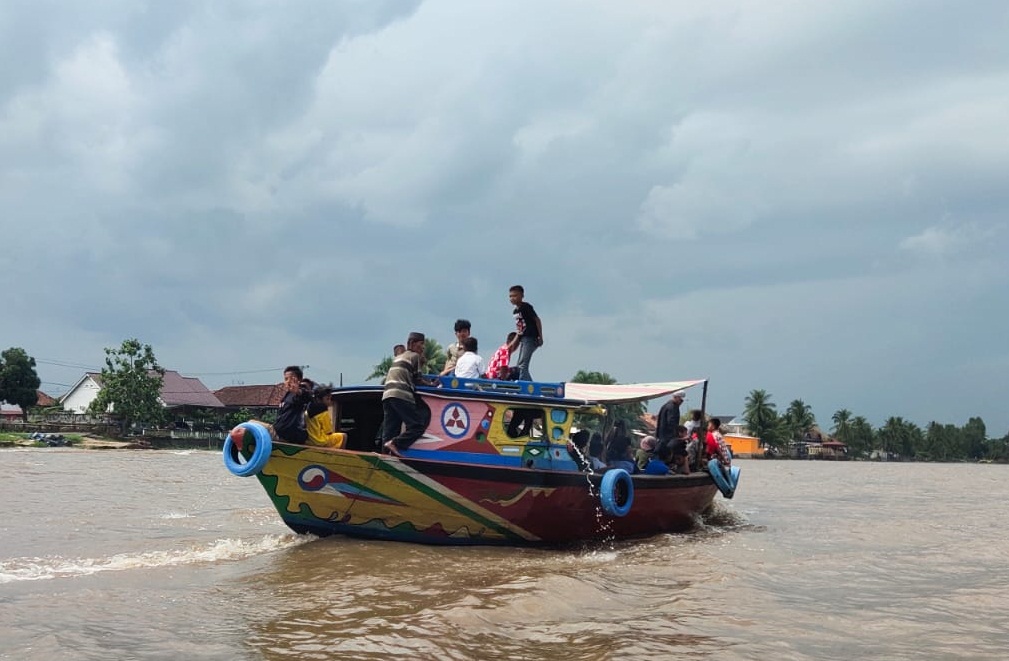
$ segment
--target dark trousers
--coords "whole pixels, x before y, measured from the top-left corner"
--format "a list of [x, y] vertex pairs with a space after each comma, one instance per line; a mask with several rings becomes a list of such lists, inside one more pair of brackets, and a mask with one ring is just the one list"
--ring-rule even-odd
[[[391, 439], [398, 449], [406, 449], [418, 439], [425, 431], [427, 422], [415, 402], [394, 398], [389, 398], [382, 401], [384, 415], [382, 437], [384, 442]], [[400, 431], [403, 424], [406, 428]]]

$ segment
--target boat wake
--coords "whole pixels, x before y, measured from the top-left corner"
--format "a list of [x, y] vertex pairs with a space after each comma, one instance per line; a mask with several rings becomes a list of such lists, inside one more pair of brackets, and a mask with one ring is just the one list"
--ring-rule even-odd
[[749, 521], [744, 514], [728, 506], [715, 501], [708, 510], [701, 514], [697, 523], [699, 528], [710, 531], [725, 531], [737, 529], [747, 526]]
[[103, 558], [65, 558], [58, 556], [4, 559], [0, 561], [0, 584], [15, 582], [80, 577], [102, 572], [157, 568], [238, 560], [280, 550], [296, 547], [316, 539], [310, 535], [297, 535], [293, 534], [268, 535], [254, 540], [220, 539], [205, 545], [168, 551], [153, 551], [119, 554]]

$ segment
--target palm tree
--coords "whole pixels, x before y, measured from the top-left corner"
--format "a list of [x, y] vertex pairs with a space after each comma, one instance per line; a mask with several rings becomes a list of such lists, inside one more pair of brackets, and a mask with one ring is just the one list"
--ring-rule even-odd
[[365, 380], [368, 381], [378, 378], [384, 383], [384, 379], [388, 372], [393, 360], [393, 356], [386, 356], [382, 361], [374, 366], [373, 371]]
[[422, 371], [427, 374], [439, 374], [444, 367], [447, 357], [441, 345], [435, 340], [431, 338], [425, 338], [424, 355], [425, 365]]
[[853, 452], [854, 456], [862, 456], [868, 453], [872, 449], [873, 445], [874, 432], [871, 426], [863, 416], [855, 416], [850, 423], [850, 438], [849, 447]]
[[[440, 344], [436, 341], [430, 338], [426, 338], [424, 350], [424, 364], [421, 371], [427, 374], [439, 374], [443, 368], [447, 358]], [[373, 367], [373, 372], [364, 380], [381, 379], [384, 383], [384, 379], [393, 362], [393, 357], [387, 356]]]
[[832, 419], [834, 426], [831, 433], [842, 443], [849, 445], [851, 434], [851, 421], [852, 413], [847, 409], [840, 409], [833, 414]]
[[784, 416], [787, 421], [791, 437], [795, 440], [801, 440], [803, 436], [815, 426], [816, 422], [810, 406], [800, 399], [796, 399], [791, 402]]
[[752, 390], [745, 400], [744, 416], [747, 422], [747, 427], [750, 434], [760, 439], [763, 444], [772, 447], [780, 446], [780, 438], [776, 432], [779, 420], [775, 405], [771, 400], [771, 396], [764, 390], [759, 390]]

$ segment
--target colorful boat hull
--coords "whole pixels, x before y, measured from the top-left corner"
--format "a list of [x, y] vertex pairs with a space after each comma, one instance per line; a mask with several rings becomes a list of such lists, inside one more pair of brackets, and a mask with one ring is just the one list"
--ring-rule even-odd
[[331, 413], [347, 443], [339, 449], [278, 441], [261, 423], [244, 423], [232, 431], [225, 445], [224, 462], [233, 474], [244, 477], [256, 475], [285, 523], [296, 532], [439, 544], [560, 545], [593, 540], [634, 537], [691, 529], [719, 491], [709, 472], [666, 476], [630, 475], [618, 469], [603, 473], [582, 470], [587, 459], [576, 456], [571, 439], [577, 425], [607, 413], [600, 404], [634, 401], [703, 382], [677, 382], [620, 386], [443, 379], [439, 385], [418, 388], [417, 401], [427, 419], [425, 433], [398, 456], [375, 452], [383, 432], [382, 388], [371, 385], [335, 389]]
[[695, 525], [697, 514], [710, 506], [718, 488], [705, 472], [687, 476], [634, 476], [632, 506], [626, 516], [614, 517], [602, 510], [599, 494], [601, 476], [567, 471], [550, 471], [393, 457], [386, 455], [314, 448], [277, 442], [267, 463], [257, 476], [285, 523], [296, 532], [324, 535], [341, 534], [358, 537], [437, 544], [556, 545], [596, 539], [632, 537], [688, 529]]

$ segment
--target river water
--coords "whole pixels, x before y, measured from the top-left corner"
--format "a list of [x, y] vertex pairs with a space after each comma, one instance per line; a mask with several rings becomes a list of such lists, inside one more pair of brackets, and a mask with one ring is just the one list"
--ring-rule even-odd
[[1004, 659], [1009, 657], [1009, 540], [1006, 510], [1009, 466], [745, 461], [739, 491], [692, 532], [580, 549], [449, 548], [293, 536], [280, 522], [257, 480], [232, 477], [216, 453], [124, 450], [0, 449], [2, 516], [0, 523], [0, 659], [39, 661], [87, 659], [383, 659], [394, 655], [422, 659], [933, 659]]

